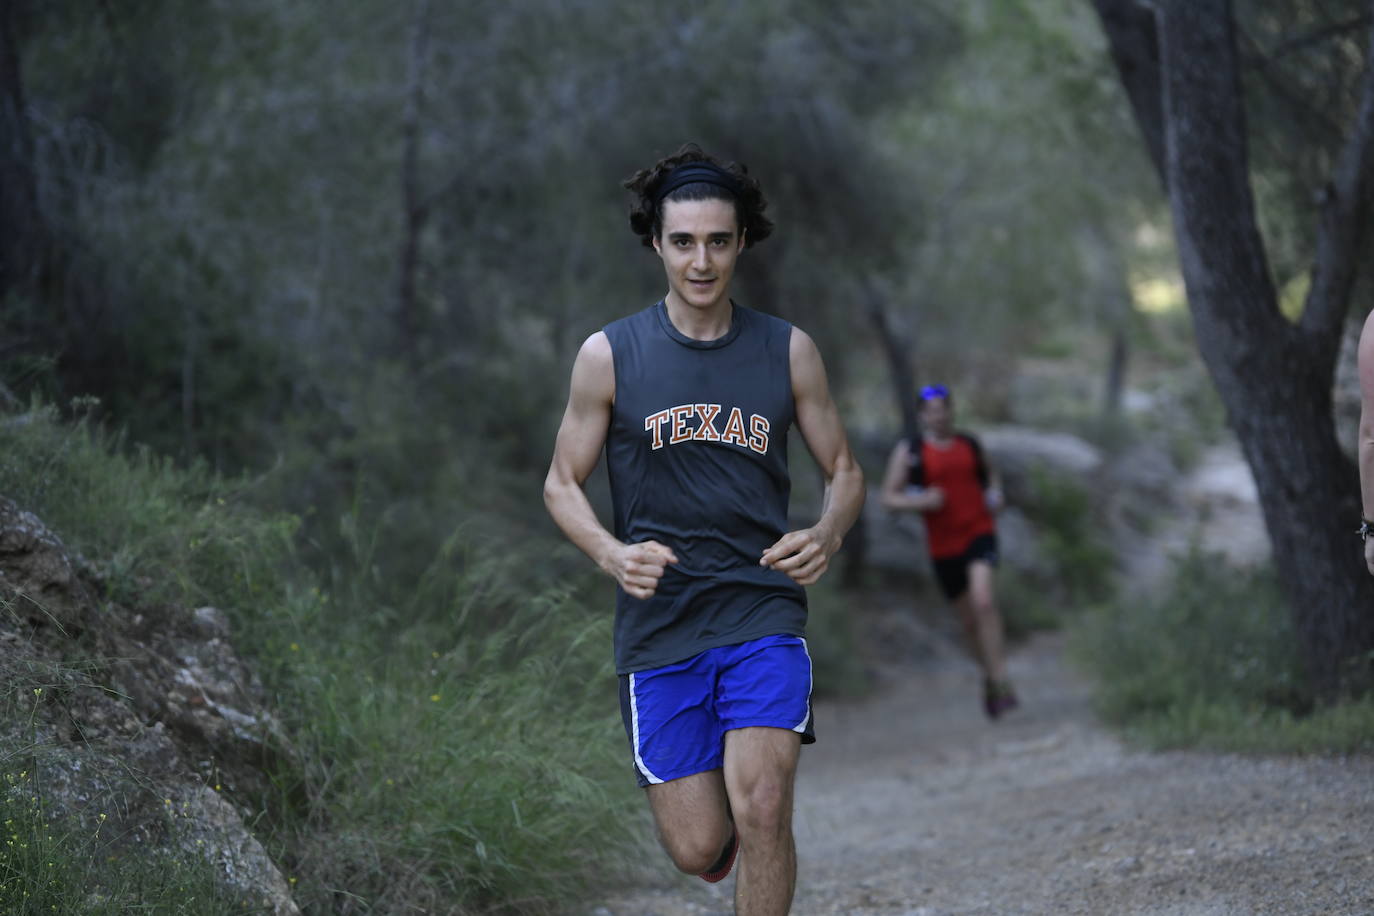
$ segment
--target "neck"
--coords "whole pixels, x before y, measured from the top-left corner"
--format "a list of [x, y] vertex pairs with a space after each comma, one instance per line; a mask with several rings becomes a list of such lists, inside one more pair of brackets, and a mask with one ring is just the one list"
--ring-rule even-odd
[[674, 291], [665, 296], [665, 305], [669, 319], [675, 328], [685, 336], [695, 340], [709, 341], [723, 337], [729, 332], [732, 320], [733, 308], [728, 295], [708, 306], [697, 306], [688, 304], [679, 298]]

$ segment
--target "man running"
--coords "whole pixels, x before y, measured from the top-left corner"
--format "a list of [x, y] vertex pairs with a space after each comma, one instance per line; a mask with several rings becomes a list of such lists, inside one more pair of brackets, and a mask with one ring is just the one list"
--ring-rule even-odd
[[924, 515], [934, 571], [943, 594], [956, 606], [973, 654], [984, 675], [984, 711], [993, 720], [1020, 704], [1006, 676], [1002, 619], [995, 598], [992, 575], [998, 558], [995, 514], [1003, 504], [999, 482], [988, 466], [982, 449], [975, 438], [954, 429], [952, 395], [943, 384], [922, 388], [919, 413], [923, 437], [914, 447], [905, 439], [899, 442], [890, 455], [882, 487], [882, 505], [891, 510], [919, 511]]
[[[624, 182], [636, 196], [630, 226], [663, 262], [669, 291], [657, 304], [606, 326], [584, 342], [573, 365], [570, 394], [545, 486], [545, 503], [563, 533], [618, 582], [614, 642], [624, 720], [639, 784], [645, 788], [663, 846], [679, 870], [719, 882], [739, 855], [735, 913], [763, 916], [788, 913], [795, 883], [795, 850], [791, 826], [793, 785], [800, 745], [815, 741], [810, 707], [811, 667], [804, 637], [807, 586], [820, 578], [863, 505], [863, 480], [831, 398], [821, 357], [809, 335], [779, 319], [733, 304], [728, 293], [739, 254], [772, 232], [759, 186], [742, 165], [721, 163], [691, 144]], [[827, 480], [822, 515], [813, 527], [788, 531], [787, 433], [794, 422]], [[614, 513], [614, 535], [599, 523], [582, 489], [605, 447]]]

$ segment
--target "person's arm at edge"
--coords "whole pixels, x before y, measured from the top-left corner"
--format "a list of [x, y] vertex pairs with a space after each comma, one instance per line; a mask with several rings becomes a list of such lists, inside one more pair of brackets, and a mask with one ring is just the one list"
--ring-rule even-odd
[[854, 457], [836, 407], [830, 393], [823, 362], [819, 352], [809, 335], [794, 327], [791, 334], [789, 352], [796, 424], [826, 480], [821, 517], [813, 527], [787, 533], [761, 555], [760, 564], [786, 573], [801, 585], [812, 585], [827, 569], [830, 558], [838, 551], [844, 536], [857, 519], [865, 498], [863, 473]]
[[635, 598], [646, 598], [654, 593], [665, 564], [678, 561], [670, 549], [652, 540], [630, 546], [619, 541], [599, 522], [582, 486], [598, 462], [609, 428], [615, 384], [611, 345], [603, 332], [595, 333], [584, 342], [574, 362], [568, 404], [558, 432], [551, 465], [544, 484], [545, 505], [556, 524], [572, 542]]
[[[1361, 396], [1361, 412], [1358, 436], [1358, 461], [1363, 519], [1374, 520], [1374, 312], [1370, 312], [1364, 324], [1358, 345], [1358, 373]], [[1365, 559], [1370, 572], [1374, 575], [1374, 537], [1365, 541], [1364, 548]]]

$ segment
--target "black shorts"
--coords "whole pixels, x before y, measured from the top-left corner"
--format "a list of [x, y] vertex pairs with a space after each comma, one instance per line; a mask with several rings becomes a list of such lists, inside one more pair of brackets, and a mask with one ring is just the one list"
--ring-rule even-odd
[[996, 534], [989, 533], [976, 537], [962, 554], [953, 557], [932, 559], [934, 571], [942, 592], [948, 600], [955, 601], [967, 591], [969, 585], [968, 568], [973, 561], [984, 561], [996, 567], [998, 559], [998, 547]]

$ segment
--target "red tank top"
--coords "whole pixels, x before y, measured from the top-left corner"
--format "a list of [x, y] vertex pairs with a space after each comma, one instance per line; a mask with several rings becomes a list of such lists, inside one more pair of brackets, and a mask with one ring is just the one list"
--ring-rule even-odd
[[938, 447], [924, 440], [920, 445], [925, 485], [939, 487], [945, 495], [944, 506], [938, 511], [924, 514], [931, 556], [937, 559], [956, 557], [964, 553], [976, 537], [995, 532], [995, 521], [986, 504], [983, 488], [978, 478], [977, 461], [973, 446], [964, 438], [956, 436], [948, 446]]

